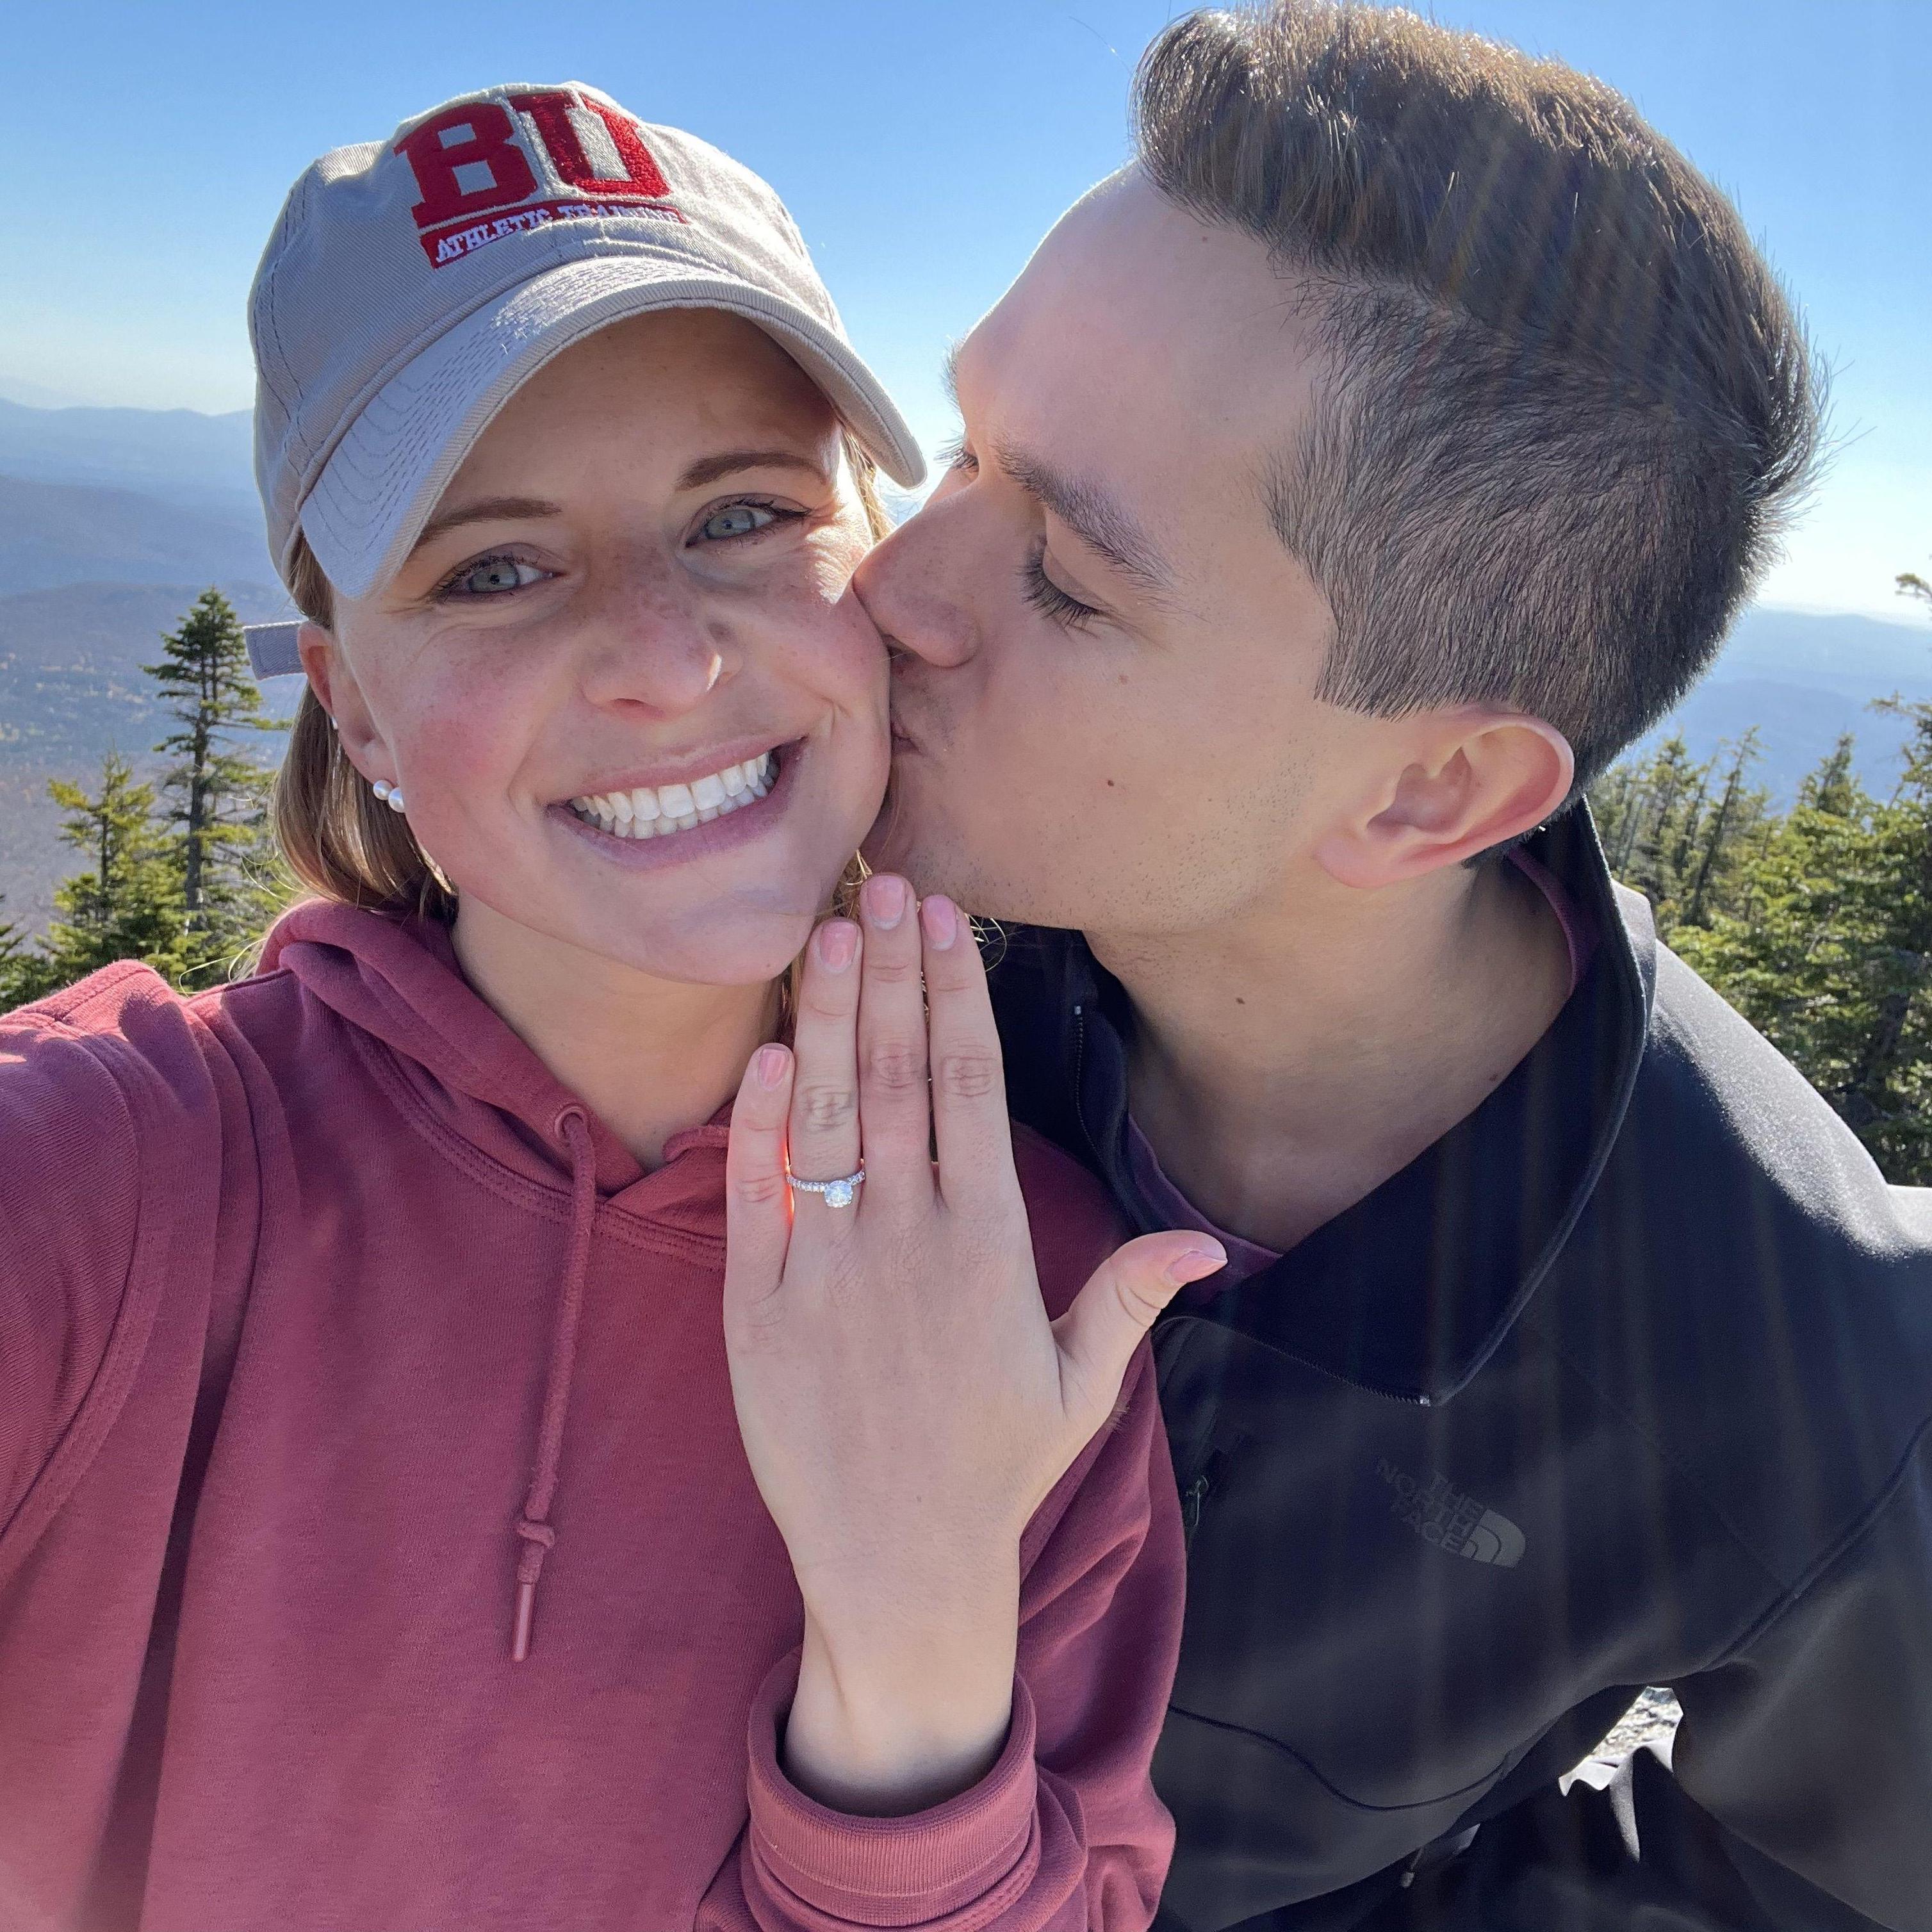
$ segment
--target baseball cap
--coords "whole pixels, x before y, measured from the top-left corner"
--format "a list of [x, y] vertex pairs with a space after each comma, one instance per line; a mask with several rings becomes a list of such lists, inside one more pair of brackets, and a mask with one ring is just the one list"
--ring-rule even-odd
[[[352, 598], [378, 590], [400, 568], [450, 478], [497, 412], [522, 383], [572, 344], [616, 321], [665, 308], [719, 308], [760, 327], [815, 381], [859, 444], [896, 482], [914, 487], [926, 467], [915, 439], [882, 386], [854, 350], [796, 226], [773, 190], [750, 170], [689, 133], [641, 122], [598, 89], [572, 83], [502, 86], [459, 97], [403, 123], [388, 140], [335, 148], [308, 168], [288, 196], [250, 292], [250, 324], [257, 368], [254, 460], [272, 558], [286, 582], [299, 531], [332, 585]], [[294, 624], [248, 628], [257, 675], [296, 670]]]

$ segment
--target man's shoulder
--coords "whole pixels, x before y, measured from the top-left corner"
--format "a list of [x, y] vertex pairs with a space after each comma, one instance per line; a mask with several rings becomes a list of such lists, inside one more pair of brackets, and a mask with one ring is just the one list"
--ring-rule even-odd
[[1790, 1580], [1851, 1530], [1888, 1486], [1932, 1412], [1932, 1195], [1889, 1186], [1856, 1138], [1793, 1066], [1682, 962], [1659, 946], [1648, 1040], [1624, 1118], [1587, 1208], [1525, 1318], [1667, 1462], [1689, 1478], [1766, 1569]]
[[1669, 1226], [1672, 1241], [1725, 1244], [1772, 1233], [1856, 1272], [1892, 1262], [1925, 1271], [1921, 1278], [1932, 1286], [1932, 1229], [1924, 1190], [1890, 1185], [1856, 1136], [1798, 1069], [1682, 961], [1661, 945], [1657, 949], [1655, 991], [1646, 1049], [1618, 1152], [1659, 1199], [1672, 1204]]

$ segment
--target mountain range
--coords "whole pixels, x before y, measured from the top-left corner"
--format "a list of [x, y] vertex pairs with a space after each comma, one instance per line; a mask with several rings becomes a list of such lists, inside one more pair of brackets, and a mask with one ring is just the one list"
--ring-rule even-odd
[[[57, 842], [58, 813], [44, 796], [49, 777], [90, 778], [110, 746], [146, 760], [163, 727], [140, 670], [202, 588], [220, 585], [248, 622], [290, 614], [268, 559], [252, 479], [249, 414], [38, 406], [0, 399], [0, 917], [38, 925], [73, 856]], [[1754, 776], [1784, 803], [1845, 730], [1854, 733], [1865, 782], [1882, 791], [1895, 778], [1904, 728], [1869, 708], [1885, 695], [1932, 702], [1932, 626], [1902, 621], [1754, 606], [1742, 614], [1712, 670], [1646, 742], [1679, 730], [1700, 758], [1757, 726], [1761, 750]], [[296, 694], [287, 686], [268, 687], [272, 708], [286, 716]], [[894, 492], [895, 514], [912, 502]]]
[[185, 410], [155, 411], [125, 408], [35, 407], [0, 398], [0, 474], [35, 482], [134, 490], [178, 506], [220, 512], [260, 536], [261, 516], [253, 478], [251, 412], [244, 410], [213, 416]]

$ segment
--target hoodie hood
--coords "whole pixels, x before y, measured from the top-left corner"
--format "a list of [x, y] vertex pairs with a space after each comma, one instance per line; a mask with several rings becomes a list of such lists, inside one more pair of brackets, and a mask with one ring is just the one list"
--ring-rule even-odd
[[[586, 1123], [598, 1193], [652, 1220], [679, 1220], [692, 1232], [714, 1237], [729, 1107], [707, 1122], [671, 1137], [662, 1167], [650, 1175], [618, 1137], [554, 1076], [518, 1034], [472, 989], [463, 975], [448, 929], [438, 921], [401, 918], [317, 899], [298, 905], [278, 922], [264, 943], [260, 970], [288, 972], [319, 1002], [383, 1048], [418, 1112], [495, 1160], [543, 1185], [566, 1185], [573, 1162], [563, 1123], [573, 1112]], [[679, 1204], [688, 1198], [709, 1204], [700, 1217], [680, 1214]]]

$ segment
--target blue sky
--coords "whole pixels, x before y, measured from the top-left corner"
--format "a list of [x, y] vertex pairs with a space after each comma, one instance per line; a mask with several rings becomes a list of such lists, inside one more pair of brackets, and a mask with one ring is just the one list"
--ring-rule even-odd
[[[1178, 8], [1160, 0], [754, 0], [688, 7], [582, 0], [567, 8], [486, 0], [356, 0], [292, 8], [224, 0], [10, 0], [8, 152], [0, 195], [0, 393], [20, 399], [233, 410], [252, 394], [242, 310], [256, 259], [288, 183], [324, 148], [386, 134], [398, 120], [454, 93], [499, 81], [590, 80], [644, 118], [688, 126], [767, 176], [791, 205], [859, 343], [932, 445], [951, 434], [937, 374], [940, 354], [998, 295], [1064, 206], [1126, 157], [1125, 98], [1135, 57]], [[1734, 198], [1801, 302], [1834, 374], [1834, 465], [1766, 595], [1770, 601], [1907, 617], [1892, 576], [1932, 560], [1932, 203], [1931, 4], [1899, 0], [1441, 0], [1436, 16], [1569, 59], [1618, 85]]]

